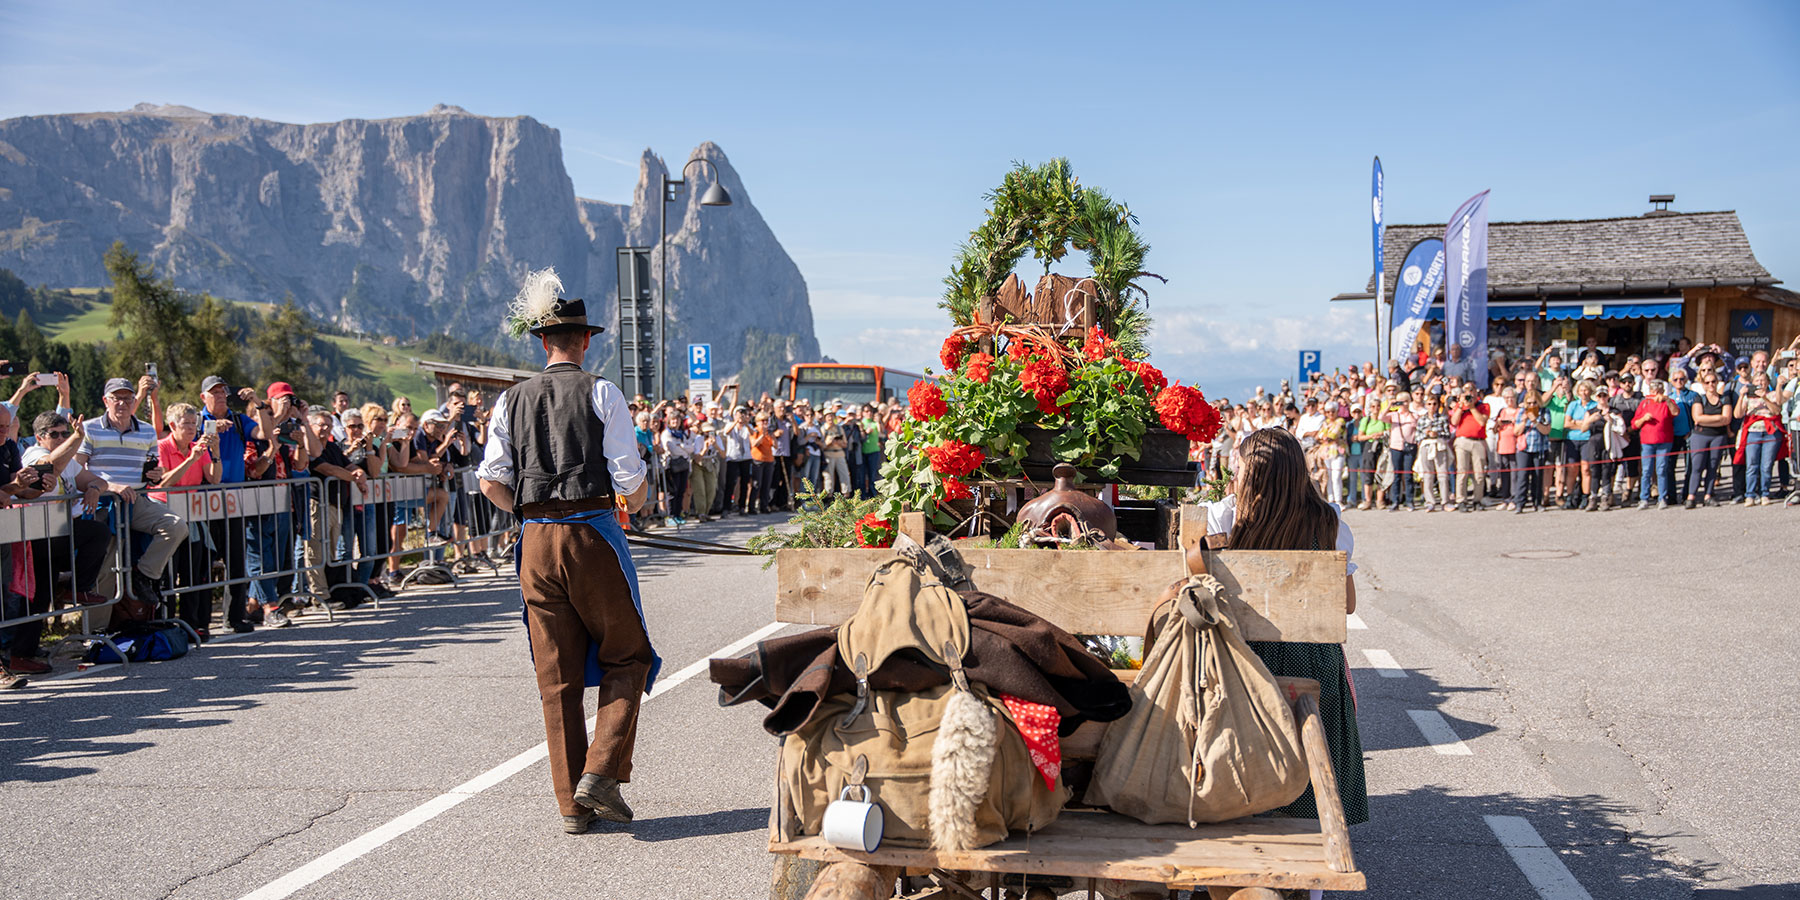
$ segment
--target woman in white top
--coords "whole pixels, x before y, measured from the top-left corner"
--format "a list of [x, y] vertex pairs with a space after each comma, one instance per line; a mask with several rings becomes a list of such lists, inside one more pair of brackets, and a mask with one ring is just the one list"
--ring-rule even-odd
[[[1238, 463], [1229, 497], [1207, 507], [1208, 532], [1228, 534], [1230, 549], [1275, 550], [1339, 550], [1351, 557], [1355, 539], [1334, 505], [1328, 503], [1308, 476], [1304, 455], [1296, 437], [1280, 429], [1265, 429], [1251, 433], [1238, 446]], [[1369, 820], [1369, 811], [1360, 737], [1355, 718], [1355, 701], [1341, 644], [1249, 642], [1275, 676], [1312, 678], [1321, 684], [1320, 713], [1336, 774], [1344, 812], [1349, 825]], [[1297, 801], [1268, 815], [1317, 819], [1317, 806], [1310, 787]], [[1347, 562], [1347, 611], [1355, 610], [1354, 562]]]

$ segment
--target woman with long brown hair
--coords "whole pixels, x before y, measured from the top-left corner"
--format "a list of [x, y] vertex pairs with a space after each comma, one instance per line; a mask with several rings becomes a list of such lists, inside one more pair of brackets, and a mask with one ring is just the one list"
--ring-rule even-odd
[[[1208, 508], [1208, 531], [1228, 534], [1230, 549], [1275, 550], [1339, 550], [1351, 555], [1355, 543], [1337, 508], [1326, 501], [1308, 475], [1304, 454], [1295, 436], [1279, 429], [1260, 429], [1245, 437], [1238, 447], [1236, 472], [1229, 497]], [[1342, 645], [1254, 641], [1248, 643], [1276, 677], [1312, 678], [1321, 684], [1320, 715], [1338, 781], [1340, 797], [1348, 824], [1366, 822], [1369, 812], [1360, 736], [1355, 719], [1355, 700]], [[1319, 818], [1311, 787], [1295, 801], [1269, 815], [1299, 818]], [[1354, 562], [1347, 564], [1347, 613], [1355, 610]]]

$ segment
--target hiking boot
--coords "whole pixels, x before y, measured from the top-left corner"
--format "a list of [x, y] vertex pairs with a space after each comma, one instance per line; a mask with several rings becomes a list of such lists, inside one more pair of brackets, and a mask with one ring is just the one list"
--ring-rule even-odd
[[162, 601], [161, 593], [157, 586], [156, 580], [133, 568], [131, 576], [131, 588], [134, 595], [143, 603], [148, 605], [154, 610], [160, 610]]
[[584, 810], [577, 814], [562, 816], [562, 826], [565, 833], [570, 834], [584, 834], [596, 819], [596, 815], [591, 810]]
[[593, 811], [599, 817], [612, 822], [629, 823], [633, 818], [633, 812], [623, 799], [618, 780], [587, 772], [579, 780], [574, 797], [577, 803]]
[[12, 672], [19, 675], [41, 675], [51, 673], [52, 667], [44, 660], [27, 657], [13, 657], [7, 667]]

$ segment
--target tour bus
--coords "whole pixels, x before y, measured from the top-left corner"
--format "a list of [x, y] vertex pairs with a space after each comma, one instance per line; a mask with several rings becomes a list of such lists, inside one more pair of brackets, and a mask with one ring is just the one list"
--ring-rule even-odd
[[788, 383], [785, 395], [792, 401], [805, 400], [816, 408], [836, 399], [849, 404], [858, 404], [903, 398], [912, 384], [926, 376], [877, 365], [816, 363], [794, 365], [790, 374], [782, 377]]

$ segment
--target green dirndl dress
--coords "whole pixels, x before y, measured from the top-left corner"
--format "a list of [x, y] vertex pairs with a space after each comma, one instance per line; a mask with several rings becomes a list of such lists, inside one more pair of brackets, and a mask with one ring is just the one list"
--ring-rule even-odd
[[[1328, 644], [1249, 641], [1248, 645], [1264, 662], [1274, 676], [1309, 678], [1319, 682], [1321, 689], [1319, 708], [1321, 723], [1337, 779], [1342, 807], [1348, 824], [1355, 825], [1370, 820], [1361, 740], [1355, 717], [1355, 702], [1342, 645]], [[1289, 805], [1261, 814], [1266, 816], [1317, 819], [1320, 815], [1311, 785]]]

